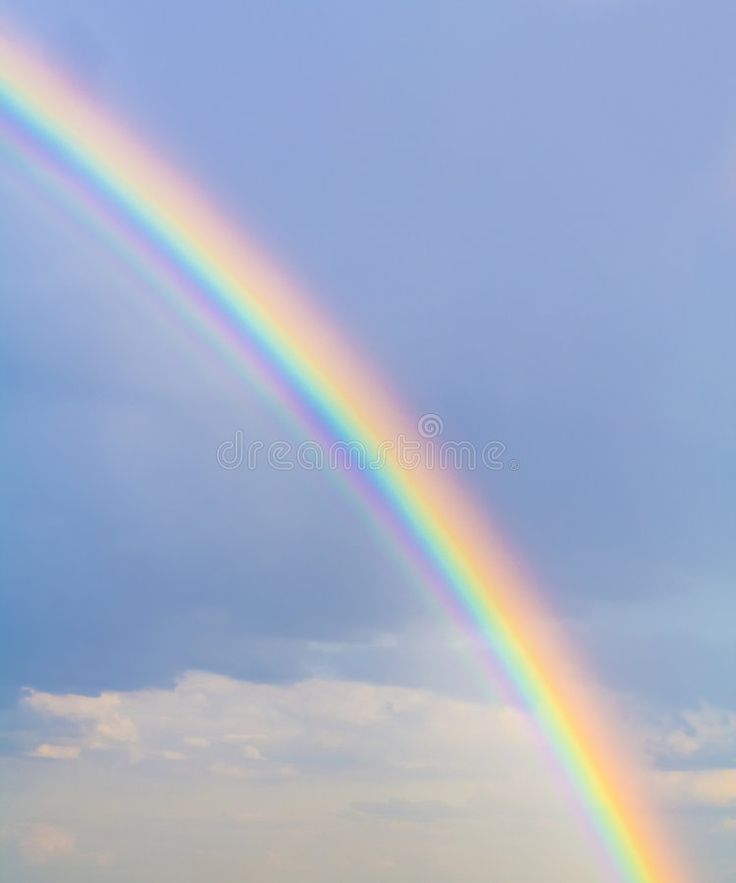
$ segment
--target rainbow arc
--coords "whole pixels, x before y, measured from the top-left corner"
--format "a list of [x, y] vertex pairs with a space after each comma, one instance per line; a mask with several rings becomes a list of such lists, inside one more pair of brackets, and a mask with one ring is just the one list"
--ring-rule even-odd
[[[15, 154], [94, 224], [110, 242], [168, 292], [171, 300], [235, 367], [256, 375], [280, 407], [322, 441], [358, 441], [373, 459], [386, 439], [417, 438], [413, 422], [338, 332], [285, 277], [254, 248], [192, 182], [172, 169], [167, 161], [18, 36], [0, 31], [0, 135]], [[483, 667], [525, 704], [581, 807], [615, 877], [630, 883], [685, 883], [692, 879], [642, 785], [643, 772], [622, 747], [625, 742], [567, 642], [554, 630], [553, 619], [511, 561], [482, 511], [446, 473], [421, 465], [409, 470], [384, 448], [382, 469], [349, 471], [346, 476], [366, 508], [423, 576], [423, 582], [452, 618], [473, 631]]]

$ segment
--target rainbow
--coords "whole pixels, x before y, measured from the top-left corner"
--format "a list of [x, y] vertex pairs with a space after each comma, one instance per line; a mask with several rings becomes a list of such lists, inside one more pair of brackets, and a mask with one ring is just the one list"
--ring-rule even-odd
[[[416, 438], [416, 427], [338, 334], [289, 280], [261, 255], [191, 182], [173, 171], [170, 164], [103, 109], [16, 33], [0, 29], [0, 131], [3, 141], [24, 163], [64, 195], [71, 205], [93, 220], [94, 227], [149, 276], [237, 369], [255, 375], [282, 409], [321, 440], [357, 440], [375, 457], [386, 439]], [[422, 465], [408, 470], [390, 450], [381, 469], [347, 471], [363, 503], [424, 578], [423, 582], [454, 618], [471, 627], [484, 667], [525, 704], [583, 811], [594, 843], [601, 848], [601, 872], [630, 883], [684, 883], [692, 879], [670, 837], [666, 835], [641, 782], [645, 776], [623, 748], [624, 741], [611, 725], [612, 715], [581, 673], [581, 665], [495, 537], [486, 517], [444, 472]]]

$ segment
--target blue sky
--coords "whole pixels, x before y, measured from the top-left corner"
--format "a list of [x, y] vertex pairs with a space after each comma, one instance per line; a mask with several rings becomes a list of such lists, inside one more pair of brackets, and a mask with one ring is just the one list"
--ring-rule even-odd
[[[703, 860], [703, 880], [726, 883], [735, 868], [736, 656], [734, 641], [734, 278], [736, 274], [736, 127], [733, 4], [632, 0], [530, 0], [526, 2], [288, 3], [92, 2], [0, 2], [0, 14], [18, 23], [75, 72], [99, 99], [134, 121], [225, 205], [306, 287], [417, 413], [440, 413], [447, 437], [479, 443], [499, 438], [521, 468], [466, 476], [588, 657], [603, 689], [620, 699], [660, 773], [672, 813]], [[4, 486], [2, 742], [19, 813], [6, 824], [6, 859], [17, 881], [143, 878], [82, 813], [46, 818], [29, 794], [52, 795], [70, 775], [94, 807], [96, 763], [115, 754], [94, 749], [94, 726], [107, 714], [72, 697], [120, 694], [125, 719], [142, 734], [153, 689], [179, 703], [195, 671], [209, 672], [204, 695], [226, 683], [285, 688], [301, 710], [301, 680], [318, 676], [328, 692], [345, 682], [366, 682], [376, 690], [430, 690], [434, 702], [476, 702], [479, 692], [452, 631], [429, 610], [416, 586], [335, 485], [320, 473], [222, 470], [215, 451], [240, 428], [252, 439], [292, 438], [261, 395], [238, 380], [156, 304], [145, 284], [0, 153], [0, 348], [3, 372]], [[373, 799], [351, 784], [350, 806], [434, 806], [416, 782], [389, 782]], [[287, 762], [322, 770], [325, 802], [340, 789], [317, 739]], [[551, 847], [562, 880], [589, 879], [586, 861]], [[173, 787], [152, 760], [117, 781]], [[176, 879], [183, 852], [172, 843], [151, 879]], [[387, 877], [427, 879], [406, 847]], [[449, 760], [441, 782], [450, 804], [478, 805], [456, 785]], [[507, 857], [509, 879], [538, 880], [517, 851]], [[69, 740], [69, 758], [27, 757], [55, 739]], [[294, 857], [258, 866], [261, 880], [280, 880]], [[196, 733], [177, 737], [214, 741], [206, 722], [186, 719]], [[159, 735], [139, 748], [165, 766]], [[240, 782], [228, 757], [217, 755], [222, 780]], [[436, 879], [478, 880], [471, 867]], [[64, 713], [47, 713], [56, 694], [68, 697]], [[451, 824], [424, 810], [421, 825]], [[190, 799], [204, 786], [192, 767]]]

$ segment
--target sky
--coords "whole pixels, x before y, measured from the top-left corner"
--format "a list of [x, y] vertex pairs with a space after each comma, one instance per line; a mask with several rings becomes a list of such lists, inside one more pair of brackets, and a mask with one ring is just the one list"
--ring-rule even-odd
[[[706, 883], [726, 883], [736, 877], [736, 598], [734, 590], [734, 301], [736, 222], [735, 6], [726, 0], [522, 0], [292, 3], [48, 0], [0, 0], [0, 18], [23, 28], [105, 105], [132, 122], [206, 190], [305, 288], [415, 415], [439, 414], [445, 439], [502, 443], [505, 468], [459, 475], [489, 511], [646, 757], [651, 788]], [[222, 468], [216, 452], [233, 439], [301, 441], [262, 391], [231, 373], [206, 344], [169, 314], [143, 280], [0, 149], [0, 353], [3, 456], [0, 762], [8, 798], [0, 820], [0, 866], [15, 883], [139, 880], [387, 881], [569, 883], [606, 879], [556, 776], [545, 765], [523, 719], [479, 674], [458, 631], [429, 606], [421, 587], [337, 483], [320, 471]]]

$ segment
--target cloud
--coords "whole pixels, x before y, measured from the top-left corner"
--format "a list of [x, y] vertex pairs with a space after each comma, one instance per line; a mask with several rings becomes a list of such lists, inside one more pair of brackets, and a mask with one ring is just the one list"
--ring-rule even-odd
[[237, 767], [261, 775], [279, 775], [295, 766], [305, 773], [328, 768], [379, 768], [397, 770], [470, 772], [471, 761], [487, 767], [488, 740], [494, 738], [508, 751], [530, 746], [529, 726], [521, 711], [453, 699], [425, 690], [329, 680], [310, 680], [291, 685], [258, 684], [203, 672], [188, 672], [172, 690], [148, 690], [87, 696], [27, 691], [23, 704], [40, 715], [68, 722], [78, 728], [63, 747], [44, 743], [32, 753], [37, 757], [71, 757], [91, 748], [121, 753], [136, 762], [158, 758], [183, 761], [219, 772]]
[[18, 788], [11, 803], [17, 816], [39, 818], [42, 809], [60, 819], [72, 818], [86, 856], [115, 854], [115, 872], [134, 880], [147, 877], [153, 862], [159, 881], [214, 879], [229, 883], [247, 878], [276, 883], [297, 878], [308, 883], [364, 883], [383, 878], [410, 883], [432, 879], [480, 883], [490, 866], [498, 879], [545, 879], [553, 883], [586, 883], [596, 875], [597, 856], [590, 855], [566, 797], [541, 760], [526, 717], [517, 709], [455, 698], [425, 689], [319, 679], [289, 684], [255, 683], [193, 670], [184, 674], [172, 689], [152, 689], [85, 696], [27, 691], [23, 705], [35, 714], [30, 726], [37, 745], [54, 746], [48, 731], [64, 727], [64, 746], [80, 752], [74, 765], [41, 763], [43, 752], [32, 752], [38, 763], [17, 760]]
[[85, 737], [80, 741], [79, 746], [95, 749], [109, 748], [116, 743], [134, 743], [138, 741], [138, 734], [135, 724], [120, 711], [121, 698], [118, 694], [106, 692], [94, 697], [73, 694], [59, 695], [28, 689], [24, 697], [24, 705], [41, 714], [80, 723]]
[[[90, 855], [115, 853], [116, 866], [132, 877], [144, 872], [134, 857], [153, 838], [170, 845], [159, 857], [172, 881], [202, 860], [201, 876], [234, 881], [246, 876], [272, 882], [297, 875], [307, 882], [344, 880], [357, 860], [363, 863], [365, 881], [378, 874], [409, 881], [433, 877], [474, 882], [490, 861], [498, 878], [585, 881], [595, 877], [595, 859], [588, 855], [563, 792], [542, 761], [526, 715], [517, 708], [462, 699], [431, 690], [320, 678], [288, 684], [256, 683], [209, 672], [189, 671], [171, 687], [85, 696], [27, 691], [23, 704], [36, 715], [34, 759], [76, 759], [74, 764], [37, 764], [45, 802], [59, 819], [72, 810], [88, 834]], [[736, 745], [733, 712], [706, 706], [664, 716], [651, 716], [641, 728], [643, 740], [657, 762], [699, 764], [697, 769], [663, 769], [650, 775], [672, 813], [700, 811], [708, 813], [708, 832], [728, 831], [736, 800], [736, 770], [727, 764], [705, 766], [714, 752], [730, 753]], [[64, 744], [49, 739], [49, 729], [64, 727]], [[125, 855], [121, 856], [116, 831], [126, 828]], [[325, 857], [324, 838], [339, 844], [329, 859]], [[385, 860], [380, 869], [374, 860], [379, 852]], [[110, 827], [101, 831], [100, 816]]]
[[736, 712], [707, 705], [698, 708], [686, 710], [655, 721], [651, 724], [646, 737], [646, 742], [649, 752], [660, 758], [693, 758], [699, 755], [718, 753], [733, 753], [736, 748]]
[[691, 770], [660, 772], [657, 776], [661, 788], [666, 797], [676, 803], [693, 806], [726, 807], [736, 805], [736, 769], [727, 768], [723, 769]]
[[179, 761], [187, 759], [187, 755], [181, 752], [172, 750], [164, 749], [159, 752], [159, 756], [166, 760], [171, 761]]
[[67, 831], [62, 828], [48, 824], [33, 824], [18, 835], [17, 840], [18, 846], [25, 861], [31, 864], [45, 864], [69, 857], [75, 852], [75, 838]]
[[209, 769], [213, 774], [225, 776], [233, 778], [247, 778], [248, 772], [245, 768], [230, 764], [226, 764], [217, 762], [212, 764]]
[[[11, 862], [18, 861], [21, 866], [53, 866], [54, 880], [65, 873], [65, 867], [70, 871], [70, 879], [76, 879], [81, 868], [86, 865], [102, 868], [111, 865], [114, 860], [114, 852], [110, 850], [92, 850], [80, 848], [76, 834], [59, 824], [40, 821], [26, 822], [17, 823], [0, 829], [0, 849], [5, 845], [11, 845], [13, 849], [10, 853], [6, 852], [0, 859], [0, 866], [12, 877]], [[72, 793], [68, 797], [72, 802]]]
[[36, 747], [30, 754], [31, 757], [43, 758], [57, 760], [73, 760], [79, 758], [81, 749], [79, 745], [56, 745], [43, 743]]
[[[650, 715], [644, 724], [640, 725], [644, 746], [655, 763], [665, 768], [654, 774], [655, 785], [667, 801], [682, 808], [720, 810], [736, 805], [736, 770], [733, 766], [733, 759], [736, 754], [736, 712], [704, 704], [699, 707], [661, 715]], [[723, 819], [716, 826], [716, 830], [727, 830], [728, 820]]]

